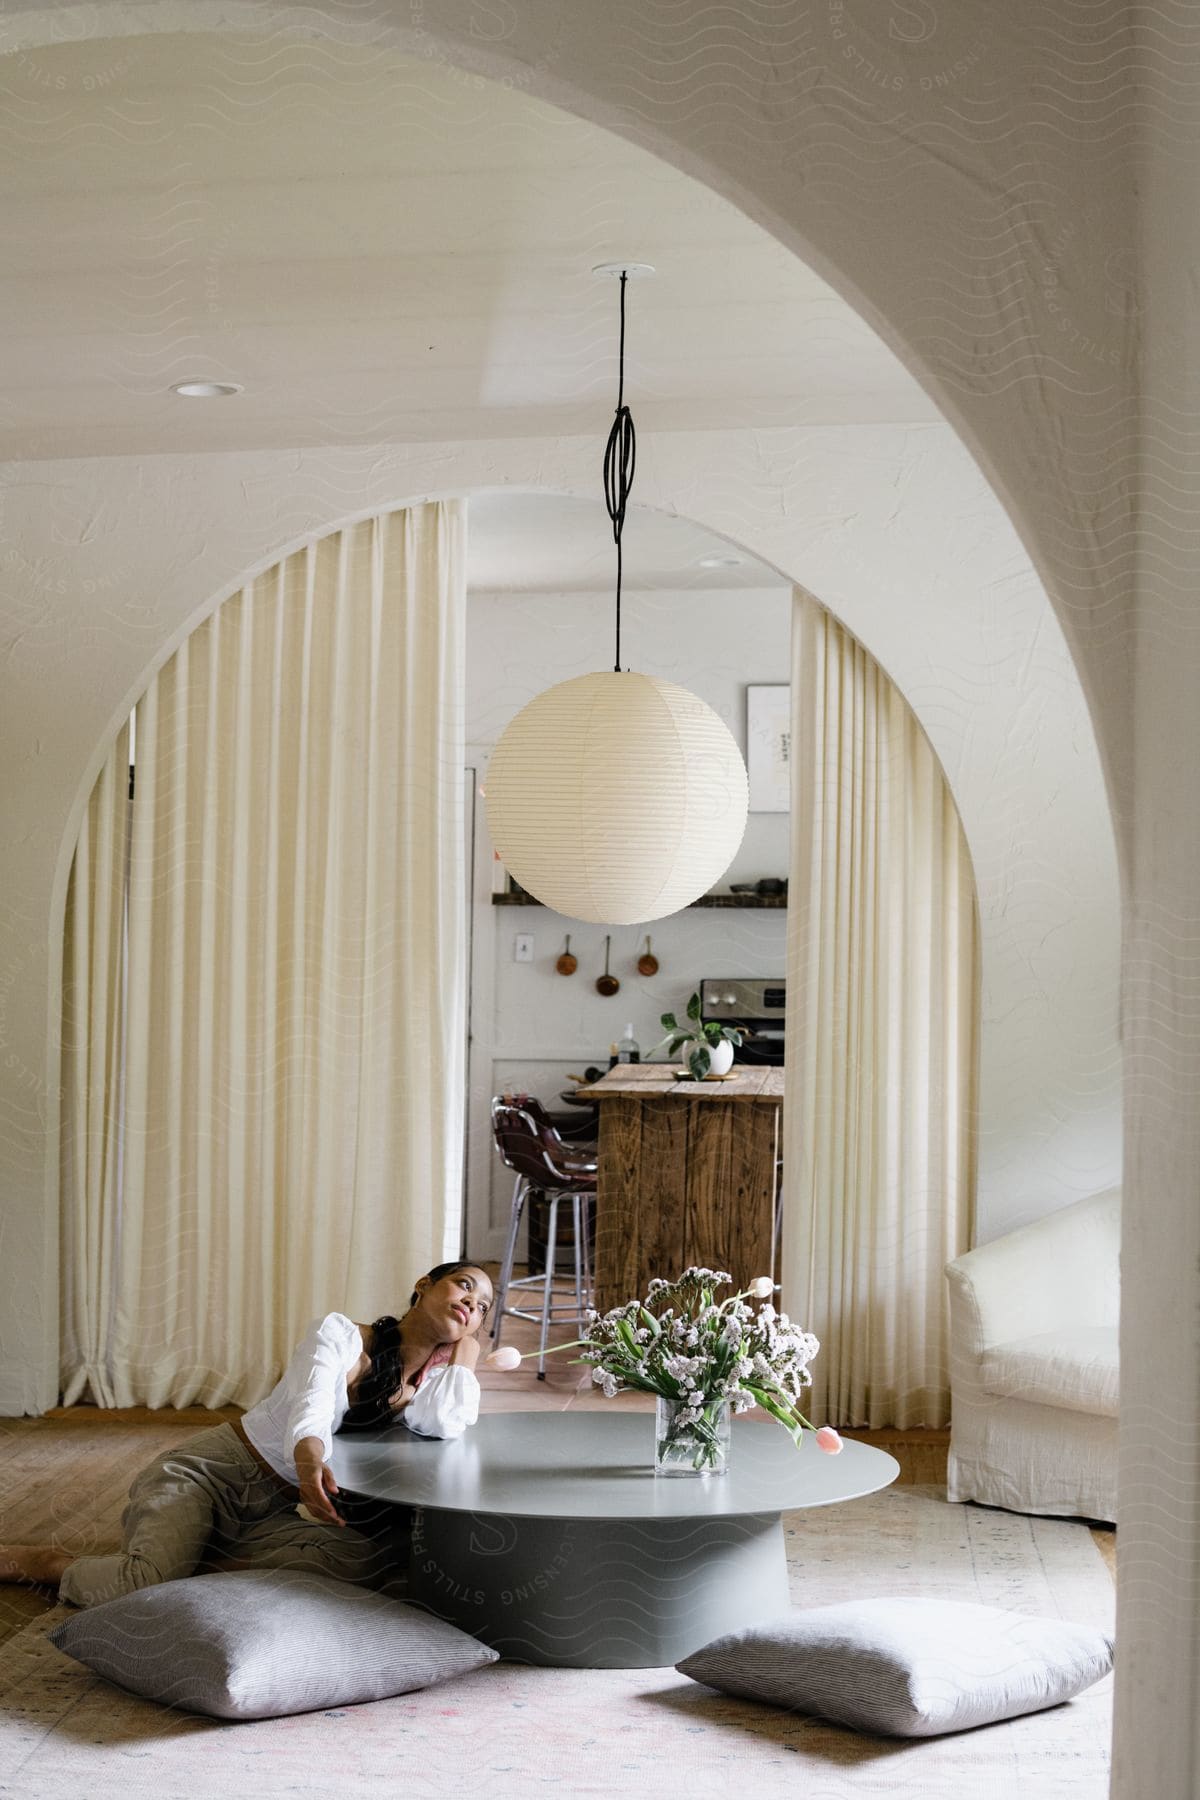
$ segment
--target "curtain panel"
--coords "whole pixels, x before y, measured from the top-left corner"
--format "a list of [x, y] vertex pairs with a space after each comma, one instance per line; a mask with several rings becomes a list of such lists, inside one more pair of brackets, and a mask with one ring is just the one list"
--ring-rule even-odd
[[[465, 503], [450, 501], [375, 517], [308, 545], [248, 584], [187, 639], [140, 700], [130, 836], [119, 1197], [106, 1207], [102, 1179], [63, 1185], [70, 1292], [88, 1292], [88, 1315], [105, 1321], [84, 1363], [74, 1349], [67, 1390], [83, 1381], [105, 1405], [251, 1404], [268, 1391], [309, 1319], [332, 1308], [366, 1319], [405, 1306], [415, 1277], [460, 1246], [465, 1033], [463, 778]], [[75, 1017], [73, 1056], [98, 1064], [103, 1016]], [[94, 878], [78, 856], [73, 889]]]
[[66, 902], [62, 996], [62, 1105], [60, 1113], [61, 1249], [61, 1377], [64, 1403], [70, 1405], [87, 1392], [101, 1407], [117, 1404], [106, 1367], [116, 1296], [114, 1267], [121, 1175], [125, 994], [124, 977], [130, 805], [130, 728], [123, 726], [90, 796], [74, 858]]
[[870, 1428], [946, 1425], [949, 1418], [949, 1323], [944, 1264], [968, 1247], [973, 1216], [980, 976], [974, 878], [960, 821], [939, 762], [898, 689], [856, 640], [811, 598], [797, 592], [793, 612], [792, 725], [792, 843], [789, 885], [787, 1079], [784, 1115], [783, 1287], [791, 1313], [822, 1342], [805, 1408], [812, 1421]]

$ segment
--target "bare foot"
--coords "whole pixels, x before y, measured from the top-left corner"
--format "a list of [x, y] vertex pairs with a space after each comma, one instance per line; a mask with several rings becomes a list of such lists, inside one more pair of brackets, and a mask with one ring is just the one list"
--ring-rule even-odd
[[0, 1545], [0, 1582], [15, 1583], [24, 1581], [57, 1588], [66, 1569], [74, 1559], [67, 1553], [49, 1545]]

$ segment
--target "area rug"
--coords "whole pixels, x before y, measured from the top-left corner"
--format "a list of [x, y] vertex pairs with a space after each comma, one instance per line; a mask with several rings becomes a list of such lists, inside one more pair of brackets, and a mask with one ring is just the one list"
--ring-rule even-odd
[[[783, 1711], [718, 1695], [669, 1669], [613, 1671], [556, 1670], [501, 1662], [452, 1684], [395, 1699], [274, 1721], [225, 1724], [159, 1708], [88, 1674], [45, 1641], [66, 1608], [46, 1614], [0, 1648], [0, 1794], [7, 1800], [216, 1800], [216, 1796], [385, 1795], [407, 1800], [475, 1793], [502, 1800], [537, 1794], [589, 1797], [644, 1792], [653, 1784], [696, 1800], [793, 1795], [808, 1800], [856, 1800], [860, 1796], [927, 1796], [934, 1800], [1104, 1800], [1107, 1791], [1112, 1677], [1065, 1705], [1026, 1718], [934, 1740], [911, 1742], [867, 1736]], [[861, 1501], [785, 1516], [793, 1602], [805, 1606], [886, 1594], [915, 1594], [980, 1602], [1112, 1629], [1115, 1591], [1086, 1526], [946, 1502], [942, 1487], [895, 1487]]]

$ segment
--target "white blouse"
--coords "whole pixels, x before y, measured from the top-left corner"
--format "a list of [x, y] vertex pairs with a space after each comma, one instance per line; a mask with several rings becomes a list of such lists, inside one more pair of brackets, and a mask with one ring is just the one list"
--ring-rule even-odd
[[[241, 1423], [251, 1443], [282, 1479], [298, 1486], [293, 1449], [305, 1436], [321, 1439], [325, 1462], [332, 1456], [332, 1437], [349, 1409], [347, 1378], [364, 1352], [363, 1340], [356, 1323], [338, 1312], [312, 1322], [273, 1391], [243, 1415]], [[421, 1380], [415, 1394], [399, 1416], [399, 1421], [420, 1436], [458, 1438], [478, 1417], [480, 1391], [475, 1372], [461, 1364], [442, 1364], [431, 1369]]]

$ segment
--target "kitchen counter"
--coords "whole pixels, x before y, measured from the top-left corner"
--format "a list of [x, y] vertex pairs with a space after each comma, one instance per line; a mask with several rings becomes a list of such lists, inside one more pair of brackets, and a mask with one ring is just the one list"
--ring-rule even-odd
[[734, 1065], [727, 1077], [707, 1078], [701, 1083], [679, 1076], [675, 1064], [637, 1063], [617, 1065], [598, 1081], [578, 1087], [575, 1095], [593, 1102], [617, 1096], [643, 1098], [652, 1095], [669, 1095], [685, 1099], [783, 1101], [783, 1069]]
[[696, 1082], [679, 1078], [673, 1064], [620, 1064], [595, 1083], [576, 1090], [599, 1107], [600, 1127], [597, 1182], [595, 1304], [602, 1312], [644, 1293], [651, 1277], [673, 1278], [691, 1264], [729, 1271], [739, 1288], [772, 1269], [774, 1218], [781, 1147], [782, 1069], [735, 1065], [728, 1078]]

